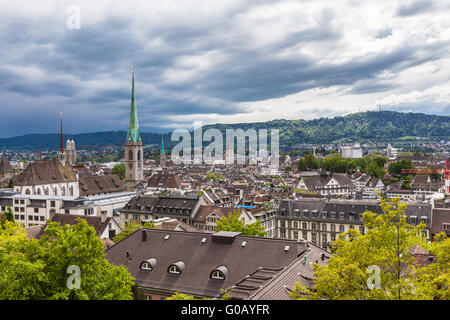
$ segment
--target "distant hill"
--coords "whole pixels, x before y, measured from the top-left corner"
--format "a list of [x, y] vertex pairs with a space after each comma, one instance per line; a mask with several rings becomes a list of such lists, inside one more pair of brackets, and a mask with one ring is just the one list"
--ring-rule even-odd
[[[256, 129], [279, 129], [281, 147], [291, 146], [301, 143], [331, 143], [344, 142], [391, 141], [400, 140], [404, 137], [430, 137], [449, 140], [450, 136], [450, 116], [441, 116], [418, 113], [404, 113], [388, 111], [354, 113], [353, 114], [331, 118], [323, 118], [311, 120], [275, 120], [266, 122], [231, 124], [220, 124], [205, 126], [204, 130], [211, 127], [217, 128], [223, 132], [227, 129], [235, 129], [240, 128], [244, 130], [251, 128]], [[57, 150], [59, 146], [59, 134], [30, 134], [17, 137], [0, 139], [0, 149], [4, 146], [9, 149], [28, 150]], [[64, 135], [64, 142], [69, 138], [75, 140], [76, 147], [81, 149], [85, 146], [99, 147], [110, 146], [123, 146], [126, 138], [126, 131], [113, 131], [111, 132], [99, 132], [70, 135]], [[145, 145], [153, 144], [160, 145], [161, 135], [154, 133], [141, 133]], [[174, 143], [169, 143], [170, 134], [165, 134], [165, 145], [169, 148]]]

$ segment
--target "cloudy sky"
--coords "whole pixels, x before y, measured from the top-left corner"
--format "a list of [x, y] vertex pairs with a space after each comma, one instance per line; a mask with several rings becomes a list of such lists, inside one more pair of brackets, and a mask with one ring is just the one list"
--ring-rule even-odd
[[[277, 119], [309, 119], [379, 109], [450, 115], [450, 1], [338, 1], [264, 1], [260, 0], [124, 1], [46, 1], [0, 0], [0, 138], [30, 133], [52, 133], [58, 131], [59, 112], [63, 111], [65, 132], [74, 133], [127, 129], [131, 84], [130, 64], [136, 65], [136, 91], [141, 131], [166, 131], [172, 128], [191, 128], [194, 120], [206, 123], [228, 123], [262, 121]], [[71, 5], [79, 9], [80, 29], [76, 29], [78, 15]]]

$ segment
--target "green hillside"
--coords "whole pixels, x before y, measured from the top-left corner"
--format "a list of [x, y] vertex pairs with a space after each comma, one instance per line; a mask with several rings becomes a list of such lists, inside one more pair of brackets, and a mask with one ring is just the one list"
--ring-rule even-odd
[[[450, 116], [441, 116], [416, 113], [404, 113], [389, 111], [381, 111], [377, 112], [365, 112], [330, 118], [323, 118], [311, 120], [277, 120], [256, 123], [220, 124], [205, 126], [204, 130], [211, 127], [217, 128], [223, 132], [228, 128], [233, 129], [240, 128], [244, 130], [251, 128], [256, 129], [279, 129], [281, 146], [291, 146], [301, 143], [334, 143], [338, 142], [397, 141], [402, 141], [416, 137], [430, 137], [449, 140], [450, 136]], [[4, 146], [9, 149], [36, 150], [40, 148], [47, 150], [56, 150], [59, 146], [59, 134], [30, 134], [19, 137], [0, 139], [0, 147]], [[77, 148], [82, 148], [86, 146], [123, 146], [126, 136], [126, 131], [115, 131], [113, 132], [105, 132], [87, 133], [72, 135], [64, 135], [64, 142], [69, 138], [75, 140]], [[153, 133], [141, 133], [145, 145], [155, 144], [160, 145], [161, 135]], [[171, 134], [165, 134], [166, 147], [170, 148], [174, 144], [169, 142]]]

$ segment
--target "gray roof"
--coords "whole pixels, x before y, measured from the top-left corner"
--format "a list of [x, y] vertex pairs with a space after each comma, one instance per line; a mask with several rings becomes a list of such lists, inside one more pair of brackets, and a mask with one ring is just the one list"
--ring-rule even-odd
[[[218, 297], [223, 289], [229, 288], [240, 280], [260, 267], [278, 269], [286, 266], [294, 260], [299, 253], [297, 241], [243, 236], [230, 233], [224, 234], [214, 234], [159, 230], [153, 229], [141, 229], [120, 241], [106, 251], [106, 258], [115, 265], [124, 265], [135, 278], [139, 286], [172, 292], [181, 292], [201, 296]], [[220, 266], [225, 266], [229, 272], [225, 280], [210, 279], [211, 272]], [[167, 272], [168, 267], [178, 261], [184, 261], [185, 269], [181, 275], [174, 275]], [[157, 267], [151, 272], [144, 271], [139, 269], [140, 263], [154, 257], [157, 261]], [[142, 241], [142, 232], [146, 233], [146, 240]], [[127, 250], [131, 257], [131, 261], [126, 257]], [[285, 251], [286, 246], [290, 247], [289, 251]]]

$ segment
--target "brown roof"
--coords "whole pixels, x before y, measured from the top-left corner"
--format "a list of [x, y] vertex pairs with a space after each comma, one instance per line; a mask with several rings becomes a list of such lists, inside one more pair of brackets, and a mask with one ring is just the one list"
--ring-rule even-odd
[[80, 196], [92, 195], [94, 194], [109, 193], [125, 191], [126, 187], [122, 180], [116, 175], [108, 175], [104, 176], [85, 176], [80, 178], [79, 183]]
[[[323, 265], [327, 264], [331, 254], [325, 250], [310, 243], [308, 243], [308, 250], [295, 259], [292, 263], [279, 272], [270, 279], [266, 281], [258, 288], [249, 292], [248, 299], [253, 300], [289, 300], [290, 298], [289, 292], [294, 289], [295, 284], [300, 281], [304, 286], [311, 288], [314, 286], [314, 277], [313, 264], [316, 263]], [[322, 254], [324, 259], [322, 261]]]
[[39, 239], [39, 238], [42, 233], [44, 229], [44, 225], [36, 225], [34, 226], [28, 227], [25, 229], [27, 234], [27, 238], [30, 239]]
[[[260, 267], [271, 269], [278, 269], [286, 266], [296, 258], [299, 253], [297, 242], [292, 240], [242, 236], [229, 232], [224, 232], [212, 234], [161, 230], [153, 229], [141, 229], [117, 243], [106, 251], [106, 258], [115, 265], [124, 265], [136, 280], [137, 285], [160, 291], [167, 291], [169, 295], [175, 291], [199, 296], [218, 297], [221, 289], [229, 288], [240, 280]], [[226, 266], [227, 274], [225, 280], [218, 280], [210, 279], [211, 272], [221, 266]], [[169, 266], [181, 260], [185, 267], [181, 275], [174, 275], [167, 272]], [[156, 259], [157, 264], [152, 272], [140, 270], [139, 265], [150, 258]], [[146, 236], [145, 242], [141, 239], [143, 231]], [[131, 259], [126, 256], [128, 251]], [[289, 246], [288, 250], [284, 249]]]
[[74, 173], [71, 168], [66, 166], [62, 166], [60, 162], [56, 159], [51, 160], [38, 160], [29, 164], [25, 170], [20, 175], [13, 177], [12, 182], [13, 186], [28, 186], [57, 183], [76, 182], [77, 180]]
[[171, 174], [153, 174], [147, 181], [147, 187], [160, 188], [180, 188], [182, 183], [182, 181], [177, 175]]
[[182, 222], [177, 219], [173, 218], [173, 219], [162, 221], [158, 223], [155, 223], [157, 229], [168, 230], [177, 231], [181, 231], [198, 232], [198, 230], [188, 224]]
[[110, 217], [106, 219], [104, 223], [101, 222], [101, 217], [93, 216], [69, 215], [71, 214], [55, 214], [51, 220], [54, 222], [59, 222], [61, 226], [68, 225], [73, 225], [77, 223], [77, 218], [79, 218], [83, 219], [87, 221], [89, 225], [93, 226], [97, 234], [100, 235], [103, 233], [111, 219]]
[[206, 221], [206, 217], [212, 213], [215, 213], [217, 217], [222, 218], [222, 217], [226, 217], [232, 212], [234, 208], [232, 207], [222, 207], [204, 206], [200, 206], [195, 215], [192, 219], [196, 222], [204, 222]]

